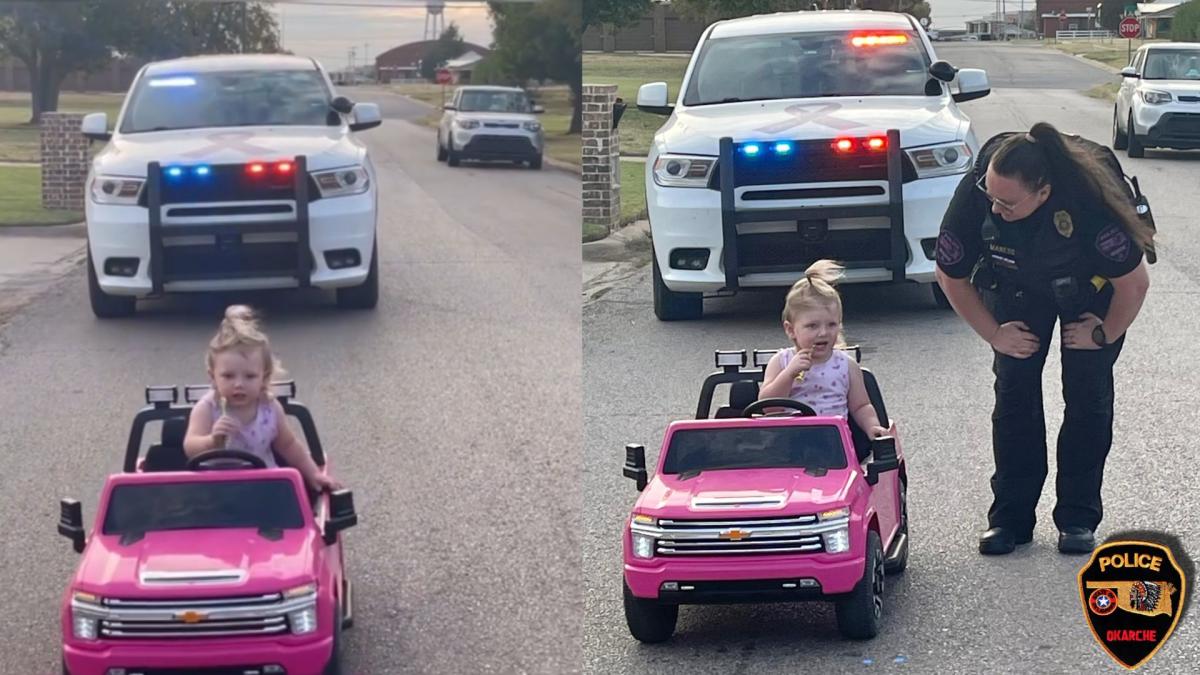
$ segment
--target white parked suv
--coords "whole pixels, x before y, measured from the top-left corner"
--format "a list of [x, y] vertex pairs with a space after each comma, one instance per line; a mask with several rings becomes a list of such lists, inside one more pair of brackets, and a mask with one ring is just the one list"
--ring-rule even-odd
[[1122, 81], [1114, 107], [1113, 128], [1113, 148], [1126, 149], [1130, 157], [1143, 157], [1146, 147], [1185, 149], [1200, 149], [1200, 43], [1151, 43], [1140, 48], [1134, 54], [1129, 65], [1121, 71]]
[[109, 142], [94, 158], [88, 178], [86, 207], [89, 292], [93, 311], [99, 318], [131, 315], [138, 299], [170, 293], [313, 287], [335, 289], [340, 307], [372, 308], [377, 304], [379, 279], [376, 233], [378, 203], [376, 173], [364, 145], [353, 134], [381, 124], [379, 106], [338, 97], [325, 70], [313, 59], [276, 54], [191, 57], [148, 64], [137, 73], [111, 133], [104, 112], [85, 116], [81, 129], [88, 138]]
[[532, 169], [541, 169], [543, 161], [544, 130], [536, 115], [544, 112], [544, 108], [532, 102], [521, 88], [478, 85], [460, 87], [455, 90], [452, 100], [444, 106], [444, 111], [437, 133], [437, 161], [447, 161], [450, 166], [458, 166], [463, 159], [491, 160], [526, 162]]
[[746, 288], [791, 286], [816, 259], [833, 258], [847, 265], [846, 283], [911, 281], [931, 284], [937, 302], [946, 307], [935, 280], [935, 245], [944, 212], [964, 173], [970, 170], [979, 145], [970, 122], [955, 103], [985, 96], [991, 91], [985, 72], [938, 62], [926, 33], [910, 15], [868, 11], [805, 11], [742, 18], [714, 23], [703, 32], [686, 71], [674, 106], [669, 106], [666, 82], [642, 84], [637, 101], [639, 109], [671, 116], [655, 136], [646, 167], [645, 182], [653, 249], [654, 312], [662, 320], [699, 318], [704, 294], [727, 295]]

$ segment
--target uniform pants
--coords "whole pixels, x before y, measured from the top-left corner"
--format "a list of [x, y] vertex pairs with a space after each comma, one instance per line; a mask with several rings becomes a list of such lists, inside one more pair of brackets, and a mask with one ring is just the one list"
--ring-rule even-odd
[[[1019, 535], [1031, 533], [1036, 523], [1035, 509], [1048, 472], [1046, 432], [1042, 391], [1042, 372], [1059, 310], [1053, 300], [1025, 293], [1000, 293], [991, 305], [998, 322], [1022, 320], [1039, 339], [1040, 349], [1025, 360], [994, 352], [995, 404], [992, 417], [995, 472], [991, 479], [994, 500], [988, 512], [989, 527], [1008, 527]], [[1052, 514], [1058, 529], [1077, 526], [1095, 530], [1102, 518], [1101, 488], [1105, 461], [1112, 442], [1114, 388], [1112, 371], [1124, 342], [1124, 335], [1114, 343], [1097, 350], [1077, 350], [1060, 347], [1062, 358], [1062, 381], [1065, 412], [1057, 443], [1057, 502]], [[1104, 318], [1111, 295], [1111, 288], [1106, 288], [1092, 312]]]

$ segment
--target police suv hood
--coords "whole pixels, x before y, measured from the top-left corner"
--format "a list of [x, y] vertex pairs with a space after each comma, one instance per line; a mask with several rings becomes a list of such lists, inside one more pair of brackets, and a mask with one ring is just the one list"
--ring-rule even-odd
[[969, 123], [967, 118], [943, 97], [880, 97], [840, 97], [742, 102], [678, 108], [658, 133], [658, 152], [709, 155], [718, 155], [719, 138], [729, 135], [735, 141], [788, 139], [797, 140], [884, 135], [888, 129], [899, 129], [902, 147], [908, 148], [965, 139]]
[[132, 177], [145, 177], [148, 163], [154, 161], [164, 164], [233, 164], [260, 161], [288, 160], [304, 154], [309, 171], [337, 168], [365, 163], [366, 149], [352, 138], [347, 127], [290, 126], [267, 126], [262, 127], [232, 127], [178, 130], [115, 135], [94, 160], [93, 168], [96, 173]]

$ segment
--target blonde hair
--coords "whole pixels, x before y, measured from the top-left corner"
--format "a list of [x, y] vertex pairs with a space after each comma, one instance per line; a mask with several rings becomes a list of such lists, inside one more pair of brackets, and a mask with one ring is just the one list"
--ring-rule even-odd
[[[840, 321], [842, 314], [842, 305], [840, 295], [835, 286], [842, 276], [845, 268], [833, 260], [823, 259], [815, 262], [805, 270], [805, 275], [795, 283], [787, 294], [781, 318], [785, 322], [792, 323], [795, 316], [801, 312], [816, 309], [823, 309], [830, 306], [835, 307]], [[843, 332], [839, 331], [837, 346], [844, 346]]]
[[216, 355], [232, 350], [244, 350], [259, 349], [263, 359], [263, 377], [265, 392], [270, 395], [270, 385], [275, 377], [282, 377], [286, 375], [279, 360], [273, 355], [268, 338], [259, 328], [257, 317], [252, 309], [245, 305], [231, 305], [226, 310], [222, 321], [216, 333], [210, 341], [206, 356], [206, 368], [212, 372]]

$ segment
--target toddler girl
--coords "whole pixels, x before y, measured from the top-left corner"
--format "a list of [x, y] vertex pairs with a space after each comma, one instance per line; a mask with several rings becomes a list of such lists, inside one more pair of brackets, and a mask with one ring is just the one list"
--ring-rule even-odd
[[788, 293], [782, 315], [784, 329], [793, 346], [776, 353], [766, 366], [760, 398], [792, 398], [810, 406], [821, 416], [850, 417], [872, 438], [888, 434], [888, 429], [882, 427], [865, 388], [862, 373], [855, 359], [842, 350], [842, 303], [834, 286], [844, 268], [831, 260], [819, 260], [811, 265]]
[[313, 460], [302, 438], [293, 432], [287, 423], [282, 405], [271, 395], [270, 384], [280, 369], [272, 354], [267, 336], [258, 329], [252, 310], [242, 304], [228, 307], [217, 333], [210, 342], [206, 362], [212, 389], [192, 408], [183, 449], [189, 458], [214, 449], [225, 448], [242, 450], [260, 457], [268, 467], [277, 467], [272, 450], [279, 453], [289, 466], [296, 468], [313, 491], [336, 490], [342, 486], [322, 473]]

